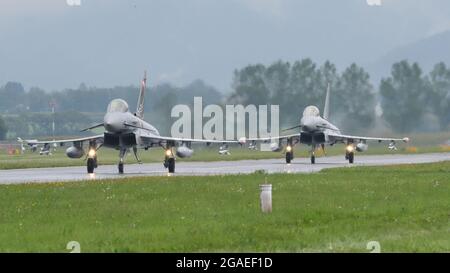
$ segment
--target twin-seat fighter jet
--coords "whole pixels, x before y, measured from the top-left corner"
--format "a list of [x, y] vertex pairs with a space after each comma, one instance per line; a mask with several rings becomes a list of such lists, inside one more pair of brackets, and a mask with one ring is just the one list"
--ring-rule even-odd
[[310, 153], [311, 164], [315, 164], [315, 151], [320, 145], [324, 151], [326, 145], [333, 145], [337, 143], [343, 143], [347, 145], [346, 150], [345, 159], [352, 163], [354, 162], [354, 151], [362, 152], [368, 149], [367, 141], [389, 142], [389, 149], [396, 150], [395, 143], [397, 141], [409, 142], [409, 138], [390, 138], [368, 137], [356, 136], [341, 134], [340, 130], [336, 126], [329, 122], [330, 86], [328, 85], [325, 102], [323, 117], [321, 117], [318, 107], [311, 105], [305, 108], [299, 125], [287, 129], [284, 131], [300, 128], [300, 132], [293, 134], [281, 136], [264, 138], [245, 139], [241, 139], [240, 142], [250, 142], [250, 147], [255, 147], [257, 142], [270, 142], [271, 151], [281, 151], [285, 144], [285, 151], [286, 163], [290, 164], [294, 157], [293, 146], [299, 143], [311, 146]]
[[43, 145], [48, 148], [50, 144], [57, 144], [72, 143], [71, 147], [67, 148], [66, 155], [71, 158], [81, 158], [86, 154], [84, 144], [87, 144], [87, 172], [92, 174], [97, 166], [97, 152], [100, 147], [107, 147], [119, 150], [119, 158], [118, 169], [119, 173], [124, 173], [124, 159], [128, 151], [132, 149], [138, 162], [140, 162], [137, 152], [138, 148], [146, 150], [150, 148], [157, 147], [164, 149], [165, 158], [163, 167], [167, 168], [169, 173], [175, 173], [175, 155], [181, 158], [192, 156], [193, 152], [190, 144], [196, 142], [209, 144], [212, 143], [219, 143], [222, 145], [229, 143], [237, 143], [237, 141], [211, 140], [203, 139], [175, 138], [171, 137], [161, 136], [156, 128], [144, 120], [144, 100], [146, 85], [146, 75], [144, 75], [141, 86], [137, 104], [137, 109], [135, 113], [130, 112], [127, 102], [121, 99], [114, 99], [109, 103], [103, 122], [82, 131], [85, 131], [103, 126], [105, 130], [103, 134], [88, 137], [69, 139], [47, 141], [29, 140], [22, 140], [29, 145]]

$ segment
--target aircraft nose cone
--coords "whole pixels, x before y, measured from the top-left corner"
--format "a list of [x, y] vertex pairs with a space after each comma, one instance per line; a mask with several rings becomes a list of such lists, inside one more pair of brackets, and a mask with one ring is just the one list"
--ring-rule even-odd
[[113, 115], [106, 115], [104, 119], [104, 125], [105, 129], [109, 132], [118, 132], [122, 131], [123, 127], [122, 129], [123, 126], [120, 121], [120, 118]]

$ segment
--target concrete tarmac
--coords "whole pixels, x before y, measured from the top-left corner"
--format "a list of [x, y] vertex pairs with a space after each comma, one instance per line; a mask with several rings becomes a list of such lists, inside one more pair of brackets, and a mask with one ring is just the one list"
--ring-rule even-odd
[[[379, 155], [355, 155], [355, 164], [350, 164], [345, 160], [343, 155], [338, 156], [322, 157], [316, 158], [316, 164], [312, 165], [309, 158], [295, 158], [291, 164], [285, 164], [284, 158], [274, 159], [233, 161], [199, 162], [185, 162], [178, 160], [176, 164], [176, 171], [175, 176], [225, 175], [226, 174], [245, 174], [252, 173], [259, 170], [263, 170], [269, 173], [306, 173], [317, 172], [323, 169], [328, 168], [362, 166], [385, 165], [423, 163], [450, 160], [450, 153], [431, 153], [425, 154], [403, 155], [399, 154]], [[20, 169], [6, 170], [0, 170], [0, 184], [40, 183], [47, 182], [58, 182], [108, 179], [141, 176], [167, 176], [167, 170], [163, 167], [162, 163], [152, 163], [148, 164], [131, 164], [124, 167], [125, 174], [118, 174], [117, 165], [108, 165], [100, 166], [96, 169], [95, 174], [87, 175], [86, 166], [47, 168]]]

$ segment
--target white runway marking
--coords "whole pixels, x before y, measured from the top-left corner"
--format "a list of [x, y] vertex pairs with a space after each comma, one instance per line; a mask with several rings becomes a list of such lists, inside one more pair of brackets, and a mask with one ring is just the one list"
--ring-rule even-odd
[[[326, 168], [345, 167], [371, 165], [385, 165], [419, 163], [435, 162], [447, 160], [450, 160], [450, 153], [435, 153], [431, 154], [425, 154], [403, 155], [398, 154], [384, 155], [358, 155], [355, 159], [355, 164], [351, 165], [347, 163], [343, 156], [318, 157], [315, 165], [310, 164], [309, 158], [296, 158], [290, 165], [286, 165], [283, 158], [277, 159], [231, 161], [201, 162], [185, 162], [178, 160], [176, 166], [176, 176], [188, 175], [190, 176], [236, 174], [245, 174], [252, 173], [259, 170], [263, 170], [269, 173], [302, 173], [317, 172]], [[152, 163], [148, 164], [135, 164], [125, 165], [125, 174], [121, 175], [117, 174], [117, 166], [113, 165], [98, 166], [95, 175], [88, 175], [85, 166], [71, 167], [45, 168], [0, 170], [0, 184], [38, 183], [47, 182], [54, 182], [88, 180], [93, 180], [142, 176], [167, 176], [167, 172], [162, 165], [162, 163]]]

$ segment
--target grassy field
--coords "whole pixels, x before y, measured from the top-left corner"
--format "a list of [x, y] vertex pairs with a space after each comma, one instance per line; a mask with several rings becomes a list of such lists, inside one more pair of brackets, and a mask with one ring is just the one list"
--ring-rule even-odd
[[[61, 147], [51, 156], [42, 156], [37, 153], [32, 153], [29, 151], [22, 155], [8, 155], [5, 149], [0, 149], [0, 169], [34, 168], [45, 167], [80, 166], [87, 163], [82, 159], [70, 159], [65, 154], [65, 148]], [[422, 134], [414, 135], [410, 144], [398, 143], [398, 151], [393, 152], [387, 149], [387, 143], [370, 143], [369, 150], [361, 154], [375, 154], [398, 153], [408, 154], [438, 152], [450, 152], [450, 146], [445, 146], [441, 144], [450, 138], [450, 133], [438, 133], [434, 134]], [[207, 148], [201, 146], [195, 149], [195, 153], [193, 157], [188, 159], [179, 159], [183, 161], [206, 161], [229, 160], [257, 159], [278, 158], [283, 161], [284, 154], [280, 152], [265, 152], [249, 150], [248, 148], [238, 146], [230, 147], [231, 156], [222, 156], [218, 154], [218, 147], [213, 145], [215, 147]], [[98, 156], [100, 165], [105, 164], [117, 164], [118, 160], [118, 151], [105, 148], [99, 150]], [[143, 162], [147, 163], [152, 162], [162, 162], [164, 157], [162, 148], [160, 148], [147, 151], [140, 151], [140, 156]], [[345, 154], [345, 146], [340, 144], [332, 147], [326, 147], [326, 151], [327, 155], [334, 155]], [[309, 147], [302, 145], [295, 146], [295, 157], [309, 157]], [[126, 159], [126, 163], [136, 163], [135, 155], [129, 154]], [[324, 156], [323, 152], [319, 149], [316, 156]]]
[[[74, 240], [80, 243], [82, 252], [242, 252], [368, 252], [365, 245], [370, 241], [379, 241], [382, 252], [450, 252], [450, 161], [441, 163], [413, 165], [332, 169], [313, 174], [279, 174], [271, 175], [257, 174], [234, 176], [188, 177], [149, 177], [104, 181], [68, 183], [13, 185], [0, 185], [0, 252], [69, 252], [65, 249], [67, 243]], [[260, 213], [258, 185], [266, 180], [273, 185], [273, 213], [267, 214]]]

